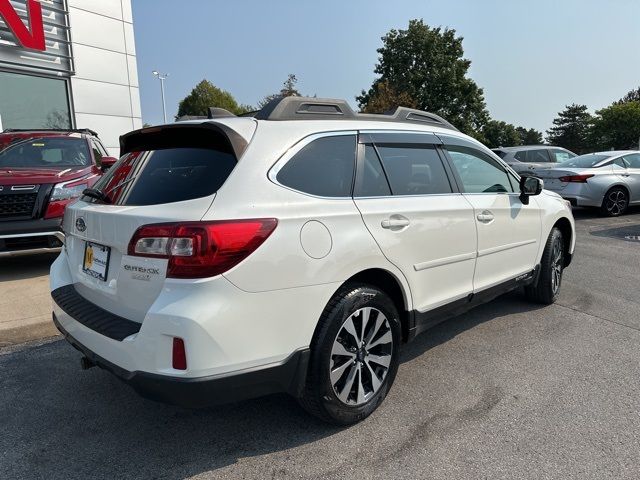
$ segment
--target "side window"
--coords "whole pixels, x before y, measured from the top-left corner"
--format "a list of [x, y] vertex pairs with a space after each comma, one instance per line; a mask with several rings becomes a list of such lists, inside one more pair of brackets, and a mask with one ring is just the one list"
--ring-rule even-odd
[[619, 157], [614, 160], [613, 164], [615, 170], [615, 167], [624, 168], [624, 169], [629, 168], [630, 164], [630, 162], [626, 159], [629, 157]]
[[629, 166], [629, 168], [635, 168], [640, 169], [640, 153], [635, 153], [637, 154], [631, 154], [624, 157]]
[[503, 167], [494, 160], [484, 153], [473, 148], [461, 146], [446, 146], [447, 149], [452, 159], [453, 164], [459, 175], [466, 193], [510, 193], [515, 191], [507, 173]]
[[91, 144], [92, 150], [97, 166], [100, 167], [101, 165], [101, 160], [103, 156], [106, 156], [106, 152], [104, 150], [101, 145], [99, 145], [96, 141], [92, 140], [91, 139]]
[[516, 153], [515, 156], [516, 159], [522, 162], [531, 163], [546, 163], [550, 162], [550, 160], [546, 150], [524, 150]]
[[283, 185], [308, 194], [326, 197], [350, 197], [355, 165], [356, 137], [352, 135], [322, 137], [315, 140], [306, 145], [289, 160], [278, 172], [276, 178]]
[[572, 158], [575, 156], [569, 152], [562, 150], [557, 149], [553, 149], [552, 151], [551, 149], [552, 160], [557, 163], [563, 162]]
[[384, 169], [388, 177], [391, 189], [393, 195], [418, 195], [451, 193], [452, 189], [442, 162], [434, 146], [428, 145], [405, 146], [387, 145], [379, 145], [378, 149]]
[[383, 169], [374, 147], [366, 144], [364, 157], [361, 168], [358, 174], [354, 196], [359, 197], [370, 197], [387, 196], [391, 195], [390, 187]]

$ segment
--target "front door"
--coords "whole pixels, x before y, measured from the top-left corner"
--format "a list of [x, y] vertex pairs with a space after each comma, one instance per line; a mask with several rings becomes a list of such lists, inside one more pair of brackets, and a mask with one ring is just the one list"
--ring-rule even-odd
[[540, 211], [535, 198], [530, 198], [530, 204], [524, 205], [519, 198], [519, 189], [516, 178], [498, 161], [478, 146], [466, 141], [449, 141], [445, 138], [445, 147], [465, 197], [473, 206], [478, 238], [476, 267], [474, 278], [474, 292], [478, 292], [530, 272], [534, 269], [540, 245], [541, 227]]
[[439, 139], [433, 135], [417, 134], [387, 133], [360, 137], [358, 172], [354, 194], [354, 200], [366, 225], [387, 259], [402, 271], [409, 284], [415, 309], [424, 312], [469, 295], [474, 290], [472, 282], [476, 255], [476, 229], [473, 209], [467, 200], [458, 192], [438, 145]]

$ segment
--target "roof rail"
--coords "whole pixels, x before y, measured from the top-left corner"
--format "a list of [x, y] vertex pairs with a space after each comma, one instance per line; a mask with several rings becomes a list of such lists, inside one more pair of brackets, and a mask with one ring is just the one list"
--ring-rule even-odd
[[56, 132], [75, 133], [88, 134], [93, 136], [98, 137], [98, 134], [94, 131], [90, 129], [86, 128], [78, 129], [48, 128], [19, 129], [8, 128], [10, 129], [6, 129], [1, 133], [8, 133], [31, 132]]
[[394, 111], [383, 114], [370, 114], [356, 113], [345, 100], [293, 96], [277, 98], [271, 101], [254, 115], [256, 119], [281, 121], [286, 120], [335, 120], [339, 119], [352, 120], [384, 121], [410, 123], [427, 124], [458, 131], [457, 128], [439, 116], [428, 112], [404, 107], [397, 107]]

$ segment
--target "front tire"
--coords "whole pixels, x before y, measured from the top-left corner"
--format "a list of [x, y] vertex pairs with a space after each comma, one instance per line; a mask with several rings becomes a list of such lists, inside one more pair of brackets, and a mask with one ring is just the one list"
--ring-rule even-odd
[[382, 291], [376, 287], [364, 285], [347, 284], [336, 293], [326, 307], [321, 317], [311, 345], [311, 354], [306, 384], [300, 402], [308, 412], [327, 422], [339, 425], [349, 425], [361, 421], [369, 415], [382, 403], [394, 380], [398, 369], [401, 332], [398, 310], [391, 299]]
[[555, 302], [559, 294], [561, 285], [564, 263], [564, 258], [565, 252], [563, 235], [557, 227], [554, 227], [551, 232], [547, 240], [541, 261], [539, 277], [535, 285], [525, 287], [525, 292], [528, 299], [535, 302], [545, 304], [551, 304]]
[[618, 187], [613, 187], [604, 196], [601, 212], [606, 216], [615, 217], [622, 215], [627, 209], [629, 202], [629, 197], [627, 192], [624, 188]]

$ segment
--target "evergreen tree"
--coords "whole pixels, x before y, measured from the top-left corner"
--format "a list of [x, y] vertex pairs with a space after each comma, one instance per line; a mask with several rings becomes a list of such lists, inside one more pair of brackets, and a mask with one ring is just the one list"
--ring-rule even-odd
[[591, 150], [591, 130], [593, 122], [593, 117], [587, 110], [587, 105], [581, 105], [573, 104], [567, 106], [564, 110], [558, 113], [558, 117], [553, 120], [553, 125], [547, 132], [547, 142], [552, 145], [563, 147], [577, 153], [584, 153]]

